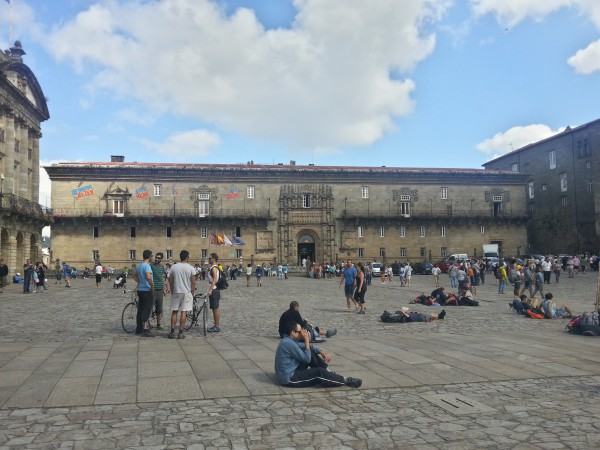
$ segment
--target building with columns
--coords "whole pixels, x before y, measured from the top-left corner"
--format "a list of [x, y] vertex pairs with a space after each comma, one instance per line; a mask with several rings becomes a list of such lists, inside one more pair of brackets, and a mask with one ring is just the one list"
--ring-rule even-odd
[[[163, 252], [168, 259], [177, 260], [181, 248], [190, 251], [192, 261], [201, 262], [212, 252], [217, 252], [223, 264], [249, 264], [282, 262], [298, 266], [303, 258], [322, 263], [350, 259], [366, 261], [438, 260], [454, 253], [482, 256], [482, 244], [497, 243], [504, 255], [515, 255], [527, 246], [526, 225], [525, 176], [511, 171], [488, 171], [476, 169], [432, 169], [369, 167], [299, 166], [294, 163], [273, 165], [239, 164], [187, 164], [126, 162], [122, 156], [114, 156], [110, 162], [60, 163], [45, 167], [51, 179], [53, 214], [52, 237], [53, 255], [77, 267], [90, 266], [96, 258], [116, 268], [139, 261], [144, 249]], [[246, 245], [233, 245], [238, 241]]]
[[52, 223], [52, 212], [39, 204], [39, 141], [42, 135], [40, 123], [50, 118], [45, 96], [35, 76], [29, 67], [23, 63], [24, 51], [20, 42], [16, 41], [13, 47], [0, 53], [0, 131], [0, 255], [8, 265], [12, 274], [20, 272], [25, 260], [42, 261], [42, 228]]

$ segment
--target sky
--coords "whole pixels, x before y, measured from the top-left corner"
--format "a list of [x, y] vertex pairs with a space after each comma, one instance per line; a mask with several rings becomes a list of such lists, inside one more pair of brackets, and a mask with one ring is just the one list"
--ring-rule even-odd
[[[12, 0], [12, 26], [9, 0], [0, 2], [0, 40], [7, 49], [10, 41], [20, 40], [26, 53], [23, 61], [33, 70], [48, 100], [51, 118], [42, 124], [41, 165], [64, 161], [109, 161], [111, 155], [124, 155], [126, 161], [148, 162], [288, 164], [293, 159], [297, 164], [406, 167], [480, 168], [486, 161], [561, 131], [599, 118], [600, 90], [600, 0]], [[42, 171], [40, 203], [50, 206], [49, 180]]]

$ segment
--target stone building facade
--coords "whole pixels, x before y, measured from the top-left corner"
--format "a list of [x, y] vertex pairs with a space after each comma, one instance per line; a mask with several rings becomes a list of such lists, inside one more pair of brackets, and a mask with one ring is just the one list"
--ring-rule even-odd
[[[498, 243], [505, 254], [515, 254], [526, 245], [526, 212], [524, 176], [518, 173], [464, 169], [413, 169], [374, 167], [328, 167], [288, 165], [253, 165], [127, 163], [122, 157], [113, 157], [111, 162], [61, 163], [46, 167], [51, 180], [54, 221], [52, 228], [53, 255], [76, 266], [90, 265], [96, 258], [117, 268], [140, 260], [144, 248], [165, 253], [167, 258], [177, 260], [181, 249], [189, 250], [193, 261], [203, 262], [210, 252], [217, 252], [224, 264], [249, 264], [283, 262], [296, 266], [304, 258], [319, 262], [339, 261], [348, 258], [365, 261], [438, 260], [453, 253], [482, 254], [482, 243]], [[246, 245], [227, 245], [238, 240]]]
[[45, 97], [37, 80], [30, 68], [23, 63], [24, 50], [18, 40], [12, 48], [4, 52], [0, 52], [0, 129], [0, 254], [8, 265], [12, 273], [20, 272], [25, 260], [42, 261], [42, 227], [52, 224], [52, 212], [39, 204], [39, 162], [40, 154], [39, 141], [42, 135], [40, 124], [50, 117]]
[[485, 169], [494, 170], [512, 171], [525, 174], [527, 206], [530, 219], [528, 229], [530, 248], [527, 253], [563, 253], [590, 252], [599, 255], [600, 249], [600, 191], [599, 187], [600, 159], [600, 119], [574, 128], [567, 127], [563, 132], [544, 140], [523, 147], [484, 164]]

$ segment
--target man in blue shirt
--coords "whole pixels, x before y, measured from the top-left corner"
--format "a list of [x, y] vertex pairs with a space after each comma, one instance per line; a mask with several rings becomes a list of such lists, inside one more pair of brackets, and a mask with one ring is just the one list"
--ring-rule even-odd
[[344, 287], [347, 304], [347, 311], [351, 311], [351, 305], [353, 305], [355, 310], [359, 308], [356, 302], [353, 297], [356, 284], [357, 269], [353, 265], [351, 260], [348, 260], [345, 269], [343, 270], [342, 277], [340, 284], [344, 283]]
[[144, 250], [143, 255], [143, 262], [136, 267], [135, 272], [132, 277], [138, 284], [137, 289], [139, 305], [138, 304], [137, 319], [136, 334], [146, 337], [155, 337], [155, 335], [149, 328], [148, 319], [152, 310], [153, 304], [153, 292], [154, 290], [152, 269], [149, 263], [153, 253], [149, 250]]
[[302, 328], [300, 324], [292, 322], [287, 325], [287, 334], [280, 342], [276, 351], [275, 360], [275, 370], [278, 383], [284, 386], [293, 387], [307, 387], [317, 385], [328, 387], [350, 386], [356, 388], [361, 386], [362, 380], [357, 378], [345, 377], [330, 371], [327, 368], [331, 358], [328, 354], [318, 348], [311, 345], [308, 331]]

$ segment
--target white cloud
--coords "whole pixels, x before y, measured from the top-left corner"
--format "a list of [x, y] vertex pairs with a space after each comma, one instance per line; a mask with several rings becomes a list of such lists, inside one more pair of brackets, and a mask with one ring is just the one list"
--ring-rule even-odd
[[[80, 71], [93, 74], [93, 87], [142, 102], [150, 109], [195, 118], [228, 131], [259, 139], [283, 143], [296, 148], [332, 147], [368, 145], [376, 141], [393, 128], [395, 118], [410, 114], [413, 108], [412, 93], [415, 88], [414, 82], [406, 77], [417, 64], [431, 54], [435, 45], [435, 36], [424, 32], [425, 27], [440, 20], [451, 4], [451, 0], [380, 0], [376, 2], [346, 0], [343, 5], [327, 0], [294, 0], [297, 14], [290, 28], [265, 30], [251, 10], [241, 8], [228, 17], [214, 2], [207, 0], [173, 0], [158, 2], [129, 2], [113, 0], [92, 5], [69, 22], [59, 25], [45, 39], [46, 49], [59, 60], [69, 62]], [[404, 79], [390, 78], [390, 72], [403, 75]]]
[[[561, 9], [569, 7], [578, 10], [582, 17], [589, 20], [600, 30], [600, 1], [596, 0], [470, 0], [474, 15], [479, 16], [490, 14], [494, 15], [501, 26], [511, 27], [528, 18], [539, 21], [544, 19], [548, 15]], [[578, 50], [575, 55], [571, 56], [567, 61], [579, 74], [590, 74], [600, 70], [600, 40], [589, 44], [585, 49]]]
[[494, 158], [500, 156], [527, 145], [544, 139], [563, 131], [564, 128], [554, 131], [546, 125], [540, 124], [534, 124], [532, 125], [514, 127], [502, 133], [498, 133], [491, 138], [487, 139], [476, 145], [477, 149], [486, 154], [494, 154]]
[[179, 160], [191, 157], [205, 156], [209, 154], [210, 150], [221, 143], [219, 136], [206, 130], [194, 130], [176, 134], [171, 136], [165, 141], [161, 143], [157, 143], [142, 139], [142, 143], [149, 148], [156, 150], [160, 153], [171, 156], [174, 160]]
[[599, 40], [592, 43], [584, 49], [578, 50], [575, 55], [574, 55], [567, 60], [568, 64], [572, 66], [577, 73], [586, 74], [586, 75], [600, 70], [600, 40]]

